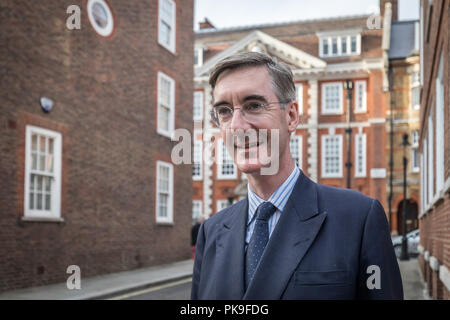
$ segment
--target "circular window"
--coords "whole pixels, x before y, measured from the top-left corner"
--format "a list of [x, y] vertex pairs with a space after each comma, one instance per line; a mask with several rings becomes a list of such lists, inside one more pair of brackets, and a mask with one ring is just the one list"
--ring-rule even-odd
[[93, 27], [96, 31], [98, 33], [103, 36], [108, 36], [112, 33], [114, 24], [113, 19], [112, 13], [107, 3], [103, 0], [88, 0], [88, 14], [90, 22]]

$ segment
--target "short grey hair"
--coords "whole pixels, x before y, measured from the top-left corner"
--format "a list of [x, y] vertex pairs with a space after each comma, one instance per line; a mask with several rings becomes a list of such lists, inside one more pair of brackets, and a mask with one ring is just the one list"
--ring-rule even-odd
[[[214, 91], [219, 76], [225, 71], [247, 67], [254, 67], [265, 66], [267, 69], [272, 81], [272, 87], [276, 96], [280, 102], [285, 103], [296, 99], [295, 85], [293, 79], [293, 74], [290, 68], [284, 63], [265, 54], [254, 52], [243, 52], [241, 53], [235, 54], [225, 58], [217, 63], [211, 73], [209, 79], [209, 83]], [[284, 109], [284, 104], [281, 105]]]

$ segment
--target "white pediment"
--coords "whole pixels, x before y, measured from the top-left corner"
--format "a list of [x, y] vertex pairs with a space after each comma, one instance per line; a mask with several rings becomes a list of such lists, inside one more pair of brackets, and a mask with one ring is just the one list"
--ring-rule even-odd
[[236, 53], [244, 51], [253, 51], [266, 53], [277, 57], [281, 60], [300, 69], [319, 69], [324, 68], [328, 65], [326, 62], [320, 59], [290, 45], [258, 30], [255, 30], [232, 45], [230, 47], [219, 53], [207, 61], [200, 67], [195, 69], [195, 77], [207, 76], [215, 65], [221, 60]]

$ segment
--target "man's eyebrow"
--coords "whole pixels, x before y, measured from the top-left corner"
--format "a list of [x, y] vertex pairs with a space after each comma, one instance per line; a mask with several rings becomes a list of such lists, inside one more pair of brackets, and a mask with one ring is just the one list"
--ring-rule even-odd
[[215, 102], [213, 105], [213, 107], [217, 107], [223, 105], [231, 105], [227, 102], [222, 100], [222, 101]]
[[[255, 94], [247, 96], [243, 99], [243, 102], [255, 100], [265, 102], [267, 102], [267, 100], [264, 96]], [[230, 103], [226, 101], [222, 100], [221, 101], [215, 102], [213, 105], [213, 107], [217, 107], [223, 105], [230, 105]]]
[[267, 100], [264, 96], [253, 94], [255, 95], [250, 95], [245, 97], [243, 101], [246, 102], [244, 101], [254, 100], [258, 100], [263, 102], [267, 102]]

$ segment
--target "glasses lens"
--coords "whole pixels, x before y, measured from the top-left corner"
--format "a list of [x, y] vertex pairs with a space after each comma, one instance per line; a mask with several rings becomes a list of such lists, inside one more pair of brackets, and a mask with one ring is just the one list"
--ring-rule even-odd
[[264, 108], [263, 104], [259, 102], [255, 101], [248, 101], [250, 102], [246, 102], [243, 106], [243, 110], [245, 114], [256, 115], [262, 113]]
[[215, 108], [217, 118], [220, 124], [225, 123], [229, 121], [232, 117], [233, 113], [233, 109], [231, 107], [227, 106], [219, 106]]

